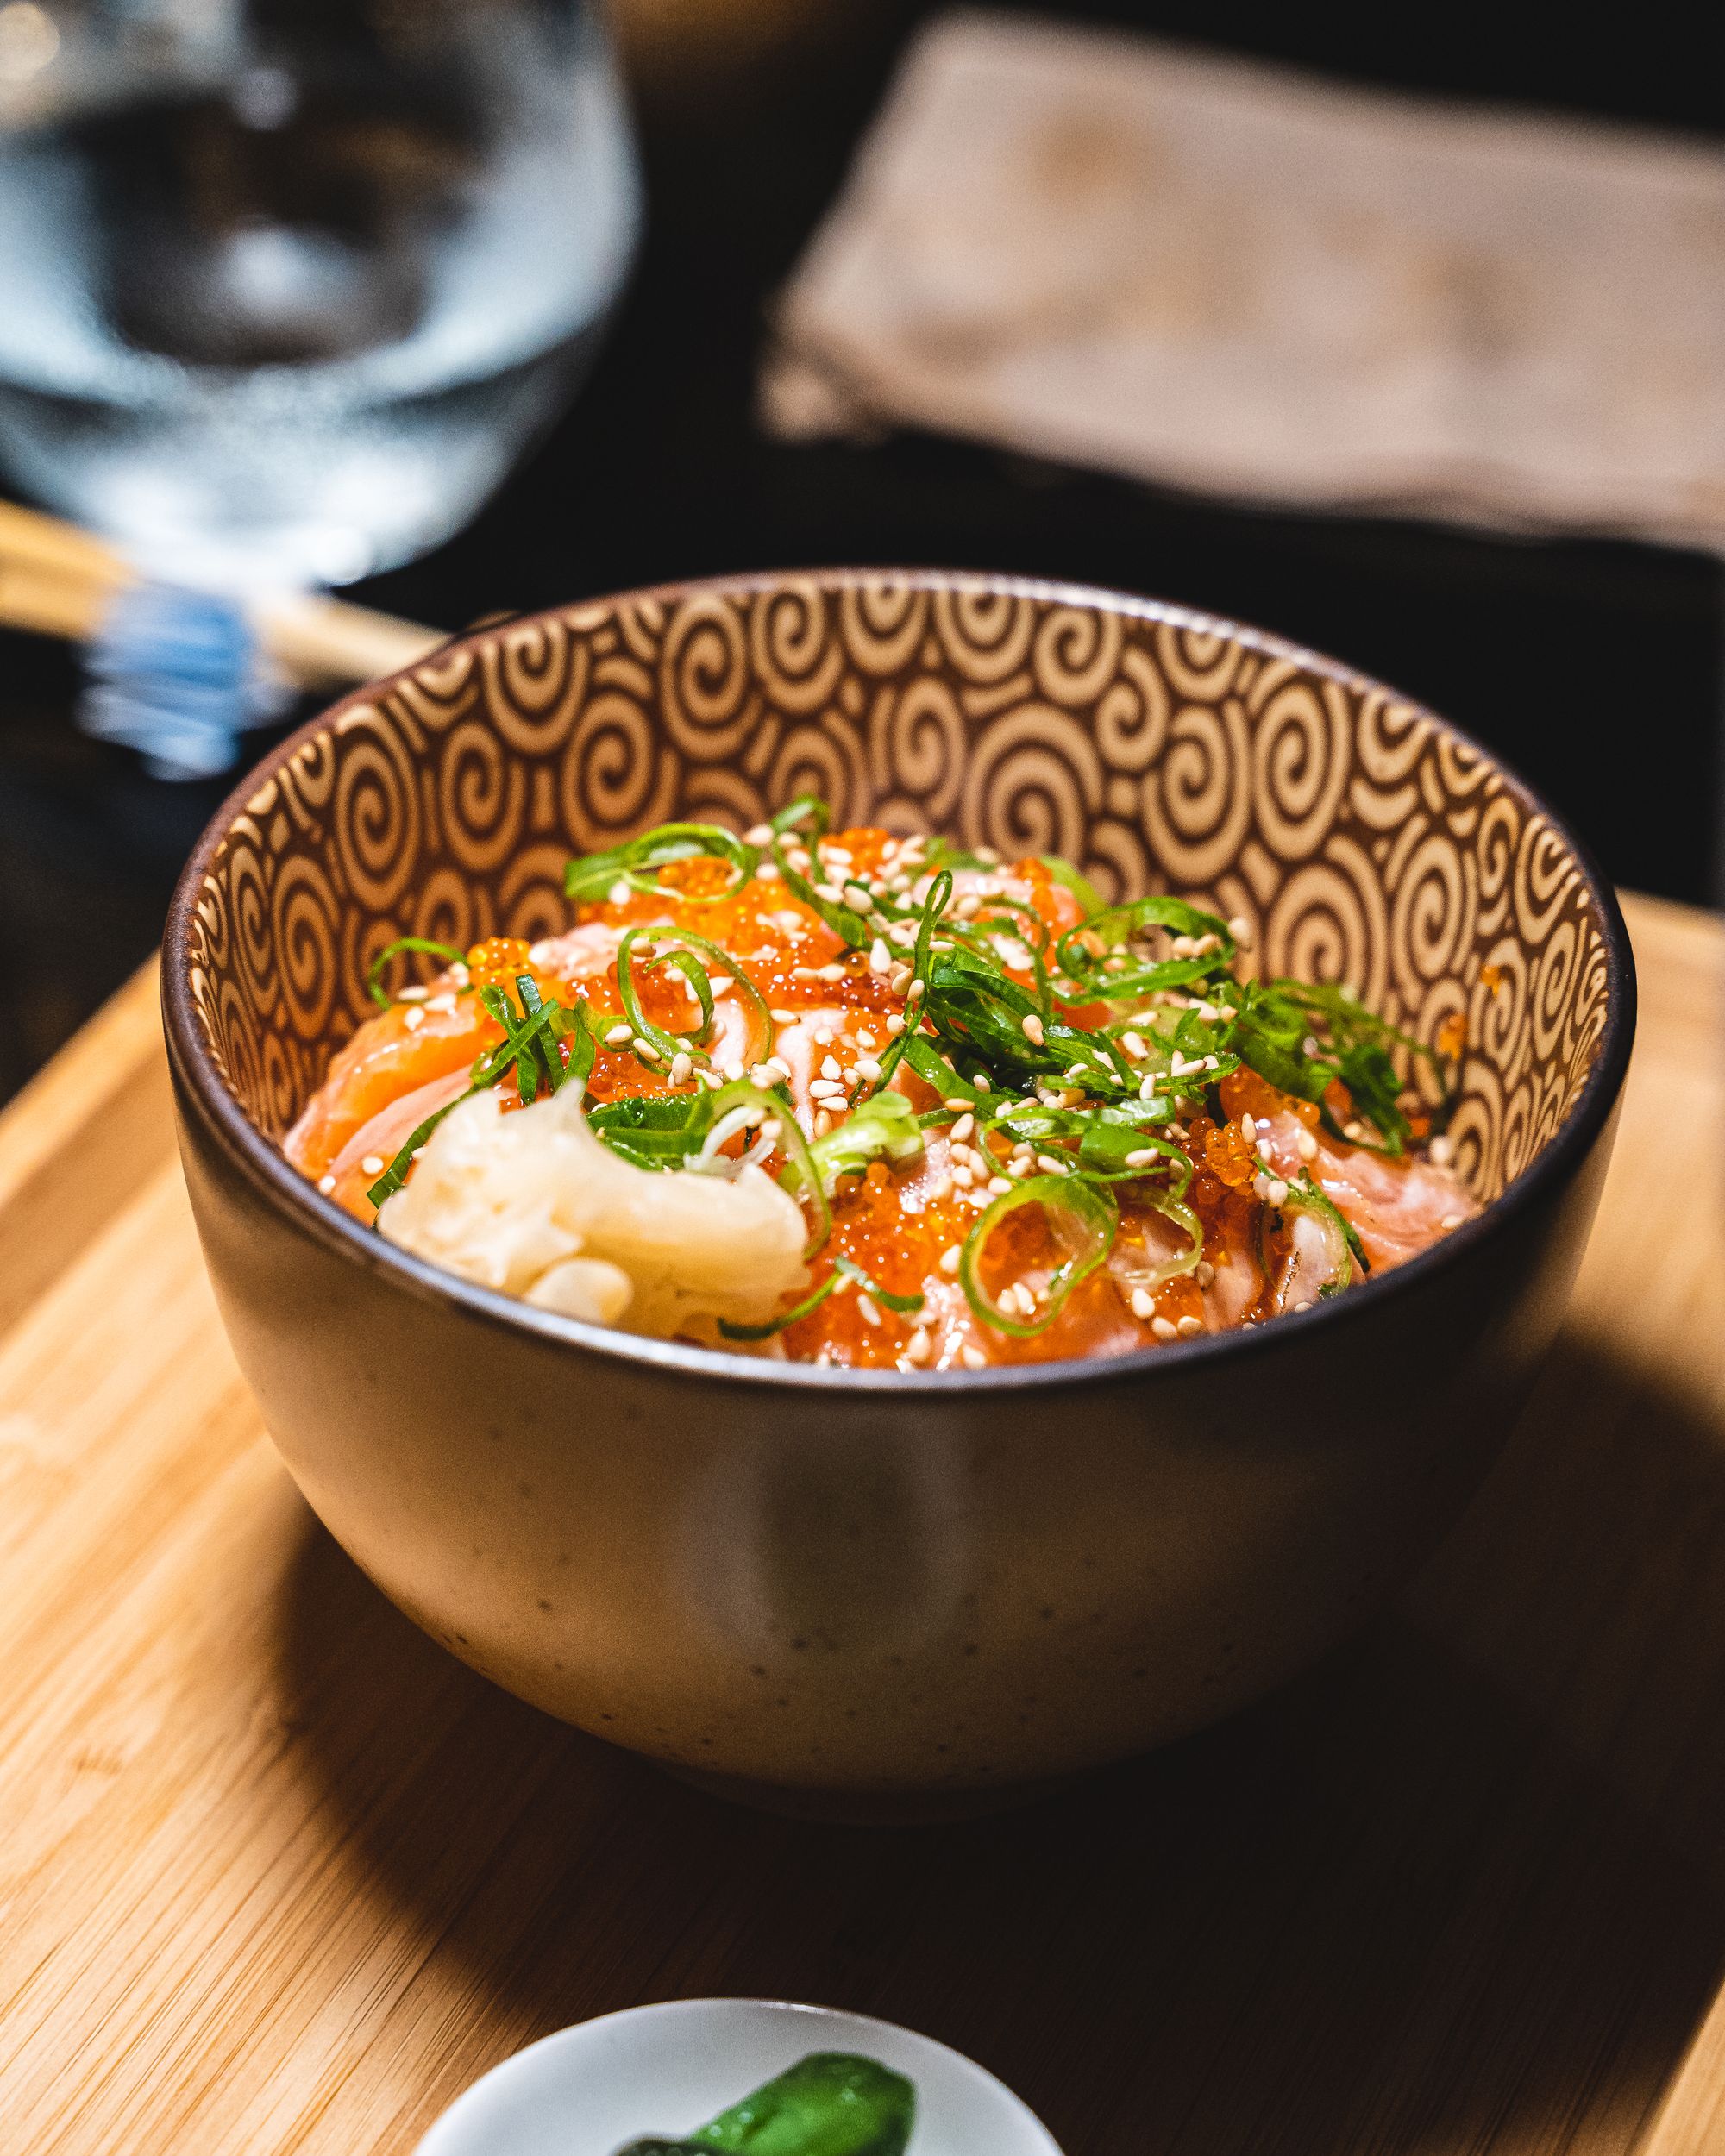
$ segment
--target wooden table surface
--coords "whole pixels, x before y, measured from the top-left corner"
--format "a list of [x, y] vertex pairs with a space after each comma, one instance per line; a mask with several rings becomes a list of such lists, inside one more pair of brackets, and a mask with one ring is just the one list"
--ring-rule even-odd
[[521, 1706], [448, 1658], [380, 1599], [317, 1525], [267, 1443], [207, 1292], [173, 1149], [152, 981], [128, 989], [0, 1120], [0, 2142], [4, 2156], [401, 2152], [468, 2080], [536, 2035], [624, 2003], [715, 1991], [806, 1997], [889, 2015], [962, 2046], [1013, 2082], [1074, 2156], [1338, 2156], [1338, 2152], [1697, 2152], [1725, 2134], [1725, 1255], [1719, 925], [1675, 907], [1634, 902], [1643, 1024], [1615, 1168], [1570, 1324], [1520, 1433], [1473, 1512], [1391, 1615], [1296, 1687], [1231, 1726], [1032, 1809], [975, 1824], [892, 1832], [790, 1824], [722, 1806]]

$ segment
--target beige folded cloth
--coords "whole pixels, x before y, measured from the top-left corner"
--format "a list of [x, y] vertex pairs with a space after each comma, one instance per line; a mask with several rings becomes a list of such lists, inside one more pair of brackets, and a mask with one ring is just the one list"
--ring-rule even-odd
[[1324, 85], [1281, 70], [1208, 58], [1139, 37], [963, 13], [933, 24], [912, 51], [842, 195], [781, 298], [762, 398], [768, 426], [790, 436], [906, 424], [952, 432], [1047, 457], [1254, 501], [1393, 509], [1532, 530], [1612, 531], [1725, 549], [1725, 159], [1708, 147], [1622, 129], [1449, 107]]

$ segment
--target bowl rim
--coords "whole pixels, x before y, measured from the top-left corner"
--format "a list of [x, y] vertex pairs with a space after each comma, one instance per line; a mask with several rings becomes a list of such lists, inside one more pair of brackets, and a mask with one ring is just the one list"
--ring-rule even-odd
[[[1190, 1372], [1217, 1357], [1241, 1357], [1295, 1346], [1321, 1328], [1345, 1326], [1468, 1260], [1514, 1216], [1561, 1185], [1580, 1165], [1615, 1107], [1633, 1048], [1638, 999], [1633, 950], [1618, 899], [1586, 845], [1514, 768], [1450, 719], [1369, 674], [1270, 630], [1180, 604], [1068, 580], [939, 567], [834, 566], [707, 575], [595, 595], [512, 616], [492, 617], [442, 641], [403, 669], [359, 686], [312, 715], [242, 776], [217, 808], [179, 875], [162, 941], [161, 996], [167, 1051], [178, 1092], [200, 1112], [204, 1126], [287, 1227], [393, 1282], [417, 1300], [448, 1305], [492, 1327], [701, 1383], [864, 1396], [928, 1397], [1127, 1384]], [[189, 942], [201, 889], [213, 858], [252, 799], [307, 743], [423, 666], [511, 629], [561, 619], [574, 610], [650, 603], [670, 607], [690, 597], [754, 596], [802, 584], [831, 592], [881, 584], [933, 592], [974, 592], [1050, 600], [1230, 640], [1358, 693], [1379, 693], [1409, 709], [1498, 772], [1527, 811], [1541, 816], [1578, 868], [1603, 935], [1607, 963], [1606, 1017], [1591, 1068], [1569, 1113], [1540, 1152], [1482, 1211], [1435, 1244], [1340, 1296], [1252, 1328], [1233, 1327], [1121, 1355], [943, 1370], [863, 1369], [753, 1357], [692, 1343], [650, 1338], [537, 1308], [413, 1257], [329, 1203], [249, 1120], [216, 1070], [190, 999]]]

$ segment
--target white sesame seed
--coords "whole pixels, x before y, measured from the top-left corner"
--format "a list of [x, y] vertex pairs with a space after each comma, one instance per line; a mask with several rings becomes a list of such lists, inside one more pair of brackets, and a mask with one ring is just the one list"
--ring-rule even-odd
[[892, 956], [885, 941], [877, 936], [871, 946], [869, 957], [869, 970], [878, 976], [885, 976], [893, 970]]
[[1195, 1338], [1205, 1331], [1201, 1320], [1194, 1315], [1188, 1313], [1181, 1317], [1176, 1322], [1176, 1331], [1182, 1338]]
[[1121, 1036], [1121, 1045], [1129, 1057], [1134, 1060], [1142, 1060], [1149, 1052], [1146, 1044], [1140, 1035], [1134, 1031], [1128, 1031]]
[[650, 1040], [637, 1032], [630, 1042], [633, 1051], [639, 1058], [649, 1062], [662, 1061], [662, 1052]]
[[793, 1075], [790, 1067], [781, 1056], [775, 1054], [768, 1057], [763, 1067], [772, 1072], [781, 1081], [788, 1081]]
[[1270, 1181], [1267, 1194], [1268, 1202], [1273, 1206], [1279, 1207], [1285, 1203], [1289, 1194], [1289, 1185], [1279, 1177]]
[[1057, 1156], [1040, 1153], [1036, 1156], [1036, 1166], [1044, 1173], [1056, 1175], [1064, 1174], [1067, 1170], [1067, 1163]]
[[1133, 1315], [1142, 1321], [1149, 1321], [1154, 1314], [1154, 1302], [1150, 1294], [1141, 1287], [1132, 1289], [1131, 1296], [1131, 1307]]
[[725, 1062], [722, 1067], [724, 1078], [732, 1082], [740, 1081], [743, 1076], [743, 1065], [739, 1058], [732, 1057]]
[[932, 1350], [931, 1338], [926, 1328], [919, 1326], [912, 1335], [904, 1350], [904, 1359], [915, 1366], [929, 1362]]
[[1295, 1142], [1297, 1151], [1303, 1161], [1309, 1162], [1316, 1157], [1319, 1149], [1317, 1140], [1310, 1131], [1302, 1127], [1298, 1132]]
[[1261, 1201], [1267, 1200], [1270, 1183], [1270, 1177], [1261, 1171], [1254, 1176], [1251, 1186], [1253, 1193]]
[[1152, 1100], [1156, 1094], [1157, 1082], [1155, 1074], [1144, 1078], [1139, 1088], [1139, 1099], [1146, 1102]]
[[843, 902], [843, 894], [840, 889], [830, 881], [821, 881], [814, 883], [812, 887], [817, 896], [828, 902], [836, 904]]
[[844, 980], [846, 969], [843, 964], [836, 962], [829, 962], [817, 969], [818, 976], [821, 981], [831, 983]]
[[895, 969], [890, 977], [890, 986], [895, 993], [904, 993], [907, 989], [913, 976], [912, 968], [907, 964]]
[[906, 1004], [919, 1002], [925, 995], [926, 984], [921, 978], [913, 978], [906, 992]]
[[1248, 1144], [1253, 1143], [1257, 1136], [1257, 1125], [1255, 1118], [1251, 1113], [1242, 1113], [1239, 1119], [1239, 1126], [1242, 1135]]
[[973, 1345], [967, 1344], [961, 1350], [960, 1359], [966, 1369], [972, 1370], [980, 1370], [988, 1366], [988, 1357], [982, 1351]]
[[1313, 1307], [1310, 1300], [1302, 1300], [1292, 1306], [1293, 1311], [1297, 1313], [1308, 1311]]
[[451, 1016], [456, 1011], [457, 1002], [455, 994], [450, 991], [445, 991], [429, 999], [424, 1007], [427, 1011]]
[[960, 898], [955, 909], [958, 918], [968, 920], [973, 918], [980, 909], [981, 900], [976, 893], [969, 892]]
[[826, 1101], [843, 1096], [844, 1087], [838, 1081], [824, 1078], [818, 1078], [810, 1082], [809, 1091], [812, 1099], [819, 1101]]
[[1446, 1135], [1440, 1134], [1432, 1139], [1427, 1150], [1429, 1157], [1433, 1163], [1440, 1166], [1447, 1166], [1452, 1162], [1454, 1152], [1453, 1140]]
[[829, 1133], [833, 1126], [833, 1118], [824, 1107], [816, 1110], [813, 1120], [813, 1133], [816, 1138], [824, 1137]]
[[1140, 1168], [1151, 1165], [1159, 1157], [1155, 1149], [1147, 1148], [1132, 1150], [1126, 1157], [1126, 1164], [1129, 1167]]
[[[950, 1138], [956, 1144], [964, 1142], [970, 1138], [975, 1128], [975, 1115], [968, 1112], [960, 1114], [951, 1129]], [[949, 1102], [947, 1106], [963, 1105]]]
[[367, 1155], [362, 1158], [360, 1164], [362, 1172], [368, 1175], [375, 1176], [382, 1174], [386, 1166], [385, 1159], [376, 1155]]
[[938, 1262], [940, 1270], [948, 1276], [956, 1276], [958, 1271], [962, 1255], [961, 1246], [956, 1244], [948, 1247], [942, 1254]]
[[1358, 1142], [1364, 1138], [1364, 1125], [1360, 1120], [1352, 1120], [1344, 1126], [1344, 1136], [1352, 1142]]
[[761, 822], [750, 827], [743, 835], [745, 843], [757, 847], [769, 844], [774, 836], [770, 824]]
[[837, 1079], [842, 1075], [841, 1067], [837, 1058], [829, 1052], [823, 1059], [820, 1069], [820, 1076], [828, 1079]]
[[732, 976], [721, 974], [714, 974], [709, 976], [709, 983], [715, 998], [723, 997], [733, 986]]
[[1013, 1185], [1005, 1175], [996, 1175], [989, 1179], [986, 1186], [987, 1190], [993, 1195], [1002, 1195], [1010, 1191]]
[[333, 1192], [336, 1184], [336, 1179], [334, 1175], [326, 1173], [319, 1181], [317, 1188], [321, 1194], [327, 1195]]
[[1193, 1006], [1196, 1014], [1205, 1023], [1214, 1023], [1218, 1020], [1219, 1013], [1215, 1006], [1205, 1001], [1199, 1001]]
[[1200, 1288], [1207, 1288], [1213, 1284], [1215, 1275], [1215, 1268], [1208, 1261], [1201, 1260], [1195, 1267], [1194, 1276]]
[[752, 1067], [750, 1073], [750, 1081], [763, 1088], [770, 1088], [776, 1075], [767, 1062], [762, 1062]]
[[801, 983], [812, 982], [819, 978], [816, 968], [805, 965], [798, 965], [791, 969], [790, 978], [794, 981]]
[[927, 1197], [932, 1202], [943, 1200], [951, 1194], [952, 1186], [950, 1176], [944, 1173], [932, 1179], [927, 1188]]
[[787, 1008], [769, 1008], [769, 1015], [776, 1024], [787, 1025], [798, 1023], [801, 1014]]
[[1042, 1019], [1034, 1013], [1025, 1014], [1021, 1021], [1021, 1030], [1027, 1039], [1036, 1045], [1043, 1044], [1044, 1037], [1044, 1030]]
[[1250, 947], [1251, 934], [1251, 927], [1249, 919], [1243, 915], [1237, 915], [1228, 919], [1227, 927], [1230, 934], [1237, 944], [1243, 948]]
[[1268, 1164], [1272, 1159], [1272, 1150], [1270, 1138], [1267, 1136], [1258, 1138], [1256, 1141], [1255, 1149], [1260, 1159]]
[[633, 1037], [633, 1029], [626, 1023], [620, 1023], [609, 1028], [605, 1036], [605, 1044], [610, 1046], [623, 1046], [628, 1044]]
[[[398, 993], [397, 1000], [410, 1003], [423, 1003], [427, 1000], [430, 991], [423, 986], [413, 985], [404, 987]], [[530, 959], [535, 955], [530, 952]]]
[[413, 1005], [405, 1012], [403, 1020], [405, 1027], [411, 1032], [423, 1027], [425, 1022], [426, 1013], [423, 1008]]
[[882, 1324], [881, 1314], [878, 1307], [866, 1291], [858, 1291], [856, 1300], [859, 1313], [870, 1326], [877, 1328]]
[[1440, 1221], [1440, 1225], [1445, 1231], [1452, 1231], [1464, 1224], [1464, 1216], [1458, 1213], [1451, 1213], [1444, 1216]]
[[777, 866], [770, 862], [763, 862], [757, 866], [754, 873], [756, 880], [765, 883], [770, 883], [780, 880], [780, 871]]
[[895, 1038], [906, 1030], [906, 1020], [899, 1014], [892, 1014], [886, 1020], [886, 1030], [889, 1037]]
[[1165, 1343], [1174, 1341], [1178, 1336], [1176, 1325], [1164, 1316], [1157, 1315], [1151, 1319], [1151, 1329], [1157, 1338]]
[[693, 1066], [692, 1057], [685, 1051], [680, 1051], [674, 1056], [670, 1067], [669, 1075], [673, 1084], [681, 1084], [687, 1081]]
[[619, 879], [610, 887], [607, 895], [610, 903], [615, 906], [621, 906], [627, 903], [631, 894], [631, 887], [626, 880]]
[[987, 1094], [992, 1090], [992, 1081], [986, 1073], [979, 1073], [973, 1081], [975, 1090], [980, 1094]]
[[962, 1163], [956, 1165], [951, 1171], [954, 1182], [960, 1188], [968, 1190], [974, 1187], [975, 1180], [974, 1170], [967, 1164]]

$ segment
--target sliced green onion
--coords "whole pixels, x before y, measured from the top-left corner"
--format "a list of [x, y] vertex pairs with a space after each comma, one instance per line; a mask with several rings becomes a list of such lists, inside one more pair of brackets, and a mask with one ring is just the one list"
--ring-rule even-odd
[[[737, 961], [719, 944], [683, 928], [655, 927], [650, 931], [655, 941], [668, 946], [686, 946], [702, 956], [710, 968], [721, 969], [729, 976], [749, 1018], [749, 1032], [742, 1059], [750, 1067], [763, 1061], [772, 1051], [775, 1040], [774, 1024], [765, 999]], [[703, 1039], [711, 1030], [712, 1014], [711, 980], [706, 979], [706, 997], [697, 991], [704, 1015]], [[663, 957], [652, 962], [659, 964], [674, 955], [668, 948]]]
[[760, 1341], [776, 1335], [815, 1310], [848, 1279], [884, 1307], [900, 1314], [910, 1314], [923, 1309], [925, 1299], [921, 1294], [900, 1295], [884, 1290], [859, 1266], [847, 1257], [839, 1255], [826, 1279], [794, 1307], [760, 1325], [738, 1325], [721, 1318], [718, 1328], [724, 1338], [740, 1341]]
[[711, 1037], [714, 1018], [714, 996], [706, 967], [693, 950], [678, 947], [662, 950], [656, 956], [643, 963], [643, 974], [670, 966], [679, 971], [696, 1000], [701, 1013], [699, 1023], [687, 1037], [672, 1036], [704, 1044]]
[[892, 1090], [875, 1093], [862, 1101], [825, 1137], [813, 1140], [809, 1150], [829, 1195], [840, 1177], [862, 1172], [875, 1159], [884, 1158], [897, 1166], [921, 1156], [925, 1149], [922, 1130], [907, 1099], [900, 1093]]
[[1305, 1212], [1324, 1228], [1331, 1264], [1331, 1276], [1317, 1290], [1320, 1299], [1331, 1298], [1353, 1284], [1356, 1269], [1364, 1275], [1371, 1268], [1356, 1230], [1308, 1170], [1299, 1179], [1288, 1181], [1287, 1195], [1281, 1208], [1284, 1212]]
[[1093, 883], [1071, 863], [1058, 856], [1043, 855], [1037, 857], [1052, 879], [1077, 898], [1088, 916], [1101, 913], [1104, 909], [1104, 901]]
[[1195, 1212], [1176, 1194], [1152, 1188], [1142, 1194], [1145, 1202], [1179, 1228], [1188, 1239], [1186, 1249], [1142, 1270], [1118, 1263], [1113, 1270], [1128, 1287], [1153, 1291], [1170, 1280], [1193, 1272], [1203, 1257], [1204, 1238], [1202, 1225]]
[[642, 940], [667, 941], [656, 927], [637, 924], [625, 932], [618, 945], [616, 962], [623, 1012], [637, 1041], [646, 1040], [667, 1064], [681, 1052], [705, 1064], [709, 1059], [698, 1044], [712, 1023], [713, 1000], [710, 983], [698, 957], [673, 950], [643, 962], [647, 970], [668, 960], [678, 963], [686, 981], [693, 987], [702, 1012], [702, 1024], [686, 1036], [674, 1033], [647, 1018], [641, 1004], [634, 975], [634, 953]]
[[[1027, 1179], [996, 1198], [982, 1213], [963, 1246], [957, 1274], [972, 1310], [980, 1319], [997, 1330], [1020, 1338], [1032, 1338], [1048, 1329], [1075, 1288], [1106, 1260], [1115, 1238], [1118, 1212], [1106, 1189], [1079, 1176], [1042, 1175]], [[1007, 1217], [1026, 1205], [1039, 1205], [1057, 1240], [1066, 1244], [1068, 1253], [1043, 1290], [1041, 1314], [1028, 1320], [1004, 1311], [989, 1299], [980, 1278], [981, 1263], [990, 1237]]]
[[465, 963], [465, 953], [458, 949], [431, 939], [417, 937], [403, 937], [386, 945], [370, 963], [367, 976], [367, 993], [381, 1007], [388, 1009], [395, 1000], [380, 986], [383, 972], [395, 957], [408, 951], [442, 957], [449, 964]]
[[758, 1107], [763, 1119], [775, 1117], [780, 1123], [781, 1150], [787, 1155], [787, 1163], [780, 1176], [781, 1185], [793, 1195], [800, 1197], [814, 1213], [814, 1223], [803, 1254], [805, 1262], [812, 1261], [825, 1245], [831, 1232], [831, 1213], [824, 1182], [787, 1097], [744, 1081], [730, 1082], [707, 1097], [715, 1122], [733, 1107], [745, 1104]]
[[730, 897], [745, 882], [759, 862], [758, 851], [719, 825], [684, 822], [659, 825], [615, 849], [570, 861], [565, 870], [565, 893], [578, 903], [592, 903], [605, 899], [619, 880], [638, 893], [656, 893], [662, 890], [656, 870], [673, 862], [703, 855], [727, 861], [736, 872], [730, 885], [715, 898]]

